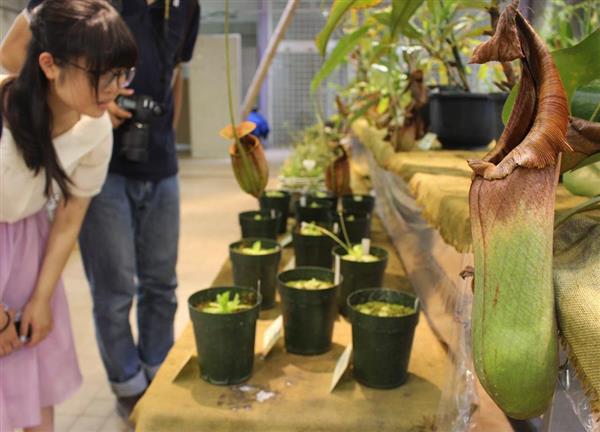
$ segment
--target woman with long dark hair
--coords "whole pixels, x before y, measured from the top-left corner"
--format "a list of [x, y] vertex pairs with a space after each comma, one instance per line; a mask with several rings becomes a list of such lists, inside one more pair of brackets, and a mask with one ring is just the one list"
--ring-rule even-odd
[[[109, 104], [132, 79], [137, 55], [135, 43], [126, 25], [109, 3], [102, 0], [48, 0], [33, 13], [30, 27], [32, 34], [25, 62], [18, 76], [5, 79], [0, 87], [0, 106], [3, 126], [0, 141], [0, 307], [0, 430], [53, 430], [53, 406], [69, 397], [81, 384], [81, 376], [75, 354], [66, 298], [60, 276], [75, 242], [91, 197], [100, 191], [105, 178], [112, 148], [112, 126], [106, 111]], [[51, 221], [47, 208], [52, 201], [56, 206]]]

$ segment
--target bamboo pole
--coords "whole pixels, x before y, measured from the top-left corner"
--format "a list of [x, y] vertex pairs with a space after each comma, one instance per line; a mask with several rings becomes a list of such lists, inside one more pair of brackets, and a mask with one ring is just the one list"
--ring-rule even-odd
[[292, 20], [296, 10], [300, 3], [300, 0], [289, 0], [276, 27], [270, 39], [265, 53], [262, 57], [249, 88], [242, 105], [242, 113], [241, 120], [243, 121], [251, 111], [266, 76], [269, 68], [276, 53], [277, 47], [283, 38], [288, 27]]

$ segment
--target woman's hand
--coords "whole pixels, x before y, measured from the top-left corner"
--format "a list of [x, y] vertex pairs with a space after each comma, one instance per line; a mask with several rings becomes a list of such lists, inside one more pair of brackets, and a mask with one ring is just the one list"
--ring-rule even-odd
[[[7, 323], [8, 325], [5, 330], [0, 333], [0, 357], [5, 356], [18, 349], [22, 346], [21, 342], [14, 326], [15, 312], [14, 310], [9, 310], [5, 314], [0, 307], [0, 315], [3, 315], [0, 319], [0, 328], [3, 328]], [[6, 321], [10, 320], [10, 322]]]
[[21, 318], [20, 336], [24, 338], [30, 333], [31, 337], [27, 344], [28, 347], [32, 347], [36, 345], [49, 335], [48, 334], [52, 331], [53, 321], [50, 299], [41, 298], [34, 295], [24, 309]]

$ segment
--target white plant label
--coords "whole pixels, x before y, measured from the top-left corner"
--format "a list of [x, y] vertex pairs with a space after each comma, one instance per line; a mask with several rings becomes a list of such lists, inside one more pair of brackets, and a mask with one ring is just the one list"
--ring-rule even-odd
[[263, 334], [263, 342], [262, 357], [265, 358], [269, 353], [280, 338], [283, 337], [283, 316], [279, 315], [273, 322], [265, 331]]
[[311, 159], [304, 159], [302, 163], [304, 168], [308, 171], [312, 171], [315, 167], [316, 165], [316, 161]]
[[307, 197], [303, 195], [303, 196], [300, 197], [300, 206], [302, 207], [306, 207], [307, 205]]
[[370, 252], [370, 239], [368, 238], [363, 238], [361, 242], [363, 254], [368, 255]]
[[344, 373], [349, 366], [352, 352], [352, 346], [350, 343], [345, 349], [339, 358], [336, 364], [333, 374], [329, 391], [332, 392], [335, 388], [341, 379]]
[[340, 260], [340, 256], [336, 254], [335, 253], [334, 273], [334, 282], [336, 285], [340, 283], [340, 276], [341, 268], [340, 270], [341, 265]]
[[333, 230], [334, 234], [338, 234], [339, 230], [339, 225], [336, 221], [333, 226]]
[[276, 219], [276, 211], [275, 209], [271, 209], [271, 217], [272, 219]]
[[363, 196], [359, 195], [355, 195], [353, 198], [355, 202], [362, 202], [363, 200]]

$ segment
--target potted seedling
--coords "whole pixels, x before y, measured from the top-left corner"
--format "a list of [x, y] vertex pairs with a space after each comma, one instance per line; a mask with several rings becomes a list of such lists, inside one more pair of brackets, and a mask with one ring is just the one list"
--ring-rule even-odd
[[339, 311], [345, 316], [347, 312], [346, 301], [347, 296], [357, 290], [366, 288], [377, 287], [382, 285], [385, 269], [387, 264], [388, 254], [385, 249], [378, 247], [371, 247], [369, 239], [365, 239], [359, 244], [352, 244], [349, 239], [345, 225], [341, 217], [341, 226], [345, 242], [333, 233], [326, 229], [318, 226], [316, 227], [336, 242], [338, 246], [333, 248], [332, 254], [335, 260], [339, 260], [339, 271], [342, 278], [338, 300]]
[[335, 283], [335, 277], [334, 272], [328, 269], [317, 267], [302, 267], [282, 272], [278, 277], [278, 285], [282, 303], [284, 327], [284, 335], [286, 350], [291, 353], [306, 355], [315, 355], [330, 351], [334, 322], [337, 316], [337, 306], [336, 301], [339, 285]]
[[299, 225], [303, 222], [310, 222], [327, 223], [331, 224], [333, 220], [333, 214], [335, 210], [330, 200], [316, 198], [303, 196], [299, 200], [296, 207], [296, 216], [297, 224]]
[[190, 315], [193, 325], [201, 377], [211, 384], [224, 385], [238, 384], [249, 379], [253, 368], [256, 321], [258, 316], [261, 297], [260, 293], [247, 288], [233, 287], [215, 287], [196, 292], [189, 297], [188, 306]]
[[341, 226], [341, 218], [343, 218], [343, 223], [347, 233], [349, 242], [353, 244], [361, 242], [363, 238], [370, 238], [371, 228], [371, 216], [369, 213], [344, 211], [336, 215], [335, 220], [338, 224], [338, 226]]
[[281, 215], [278, 227], [278, 234], [284, 234], [287, 230], [287, 224], [289, 213], [290, 200], [291, 196], [289, 192], [282, 190], [267, 190], [259, 198], [260, 207], [262, 211], [269, 211], [272, 209], [279, 211]]
[[328, 236], [324, 234], [322, 230], [318, 229], [316, 222], [305, 223], [296, 226], [292, 233], [295, 256], [295, 263], [296, 267], [314, 266], [331, 269], [333, 264], [333, 258], [331, 251], [334, 245], [334, 241]]
[[352, 336], [354, 356], [353, 363], [353, 373], [356, 380], [366, 386], [378, 388], [394, 388], [404, 383], [407, 378], [407, 372], [414, 334], [419, 316], [419, 301], [414, 295], [395, 290], [376, 288], [359, 290], [350, 295], [347, 300], [349, 318], [352, 324]]
[[232, 265], [233, 281], [234, 285], [253, 289], [261, 293], [262, 297], [261, 309], [267, 309], [275, 306], [275, 293], [277, 282], [277, 276], [281, 255], [281, 247], [278, 242], [269, 239], [250, 238], [232, 243], [229, 247], [229, 253]]
[[345, 212], [363, 213], [367, 213], [370, 215], [373, 211], [375, 203], [375, 199], [372, 195], [364, 194], [349, 194], [342, 197], [342, 207]]
[[239, 214], [239, 222], [241, 229], [242, 238], [259, 238], [276, 239], [281, 218], [281, 214], [278, 210], [273, 209], [269, 210], [251, 211], [246, 211]]

